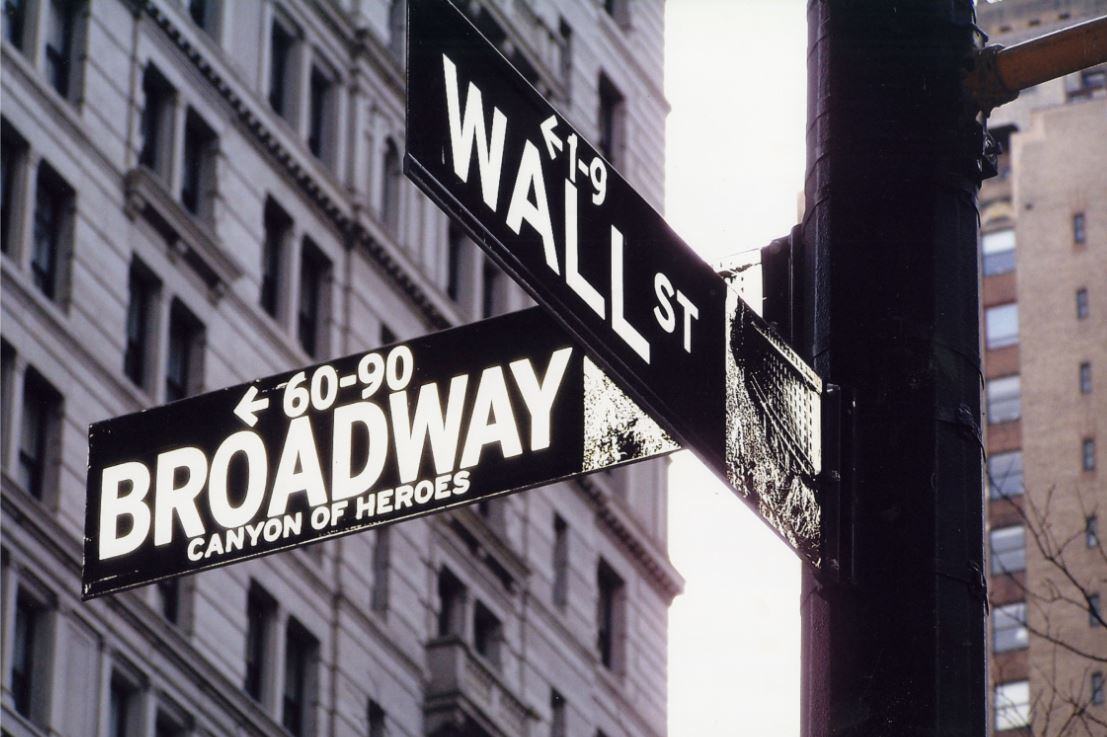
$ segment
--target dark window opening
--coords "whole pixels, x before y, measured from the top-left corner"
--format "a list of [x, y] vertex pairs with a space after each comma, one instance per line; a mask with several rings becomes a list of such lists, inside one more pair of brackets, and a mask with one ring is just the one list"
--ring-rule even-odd
[[437, 633], [439, 637], [462, 634], [463, 625], [461, 619], [464, 607], [465, 587], [451, 572], [444, 568], [440, 572], [438, 578], [438, 589], [439, 607], [437, 619]]
[[1081, 394], [1090, 394], [1092, 391], [1092, 372], [1090, 362], [1085, 361], [1080, 364], [1079, 369], [1079, 386]]
[[165, 620], [173, 624], [179, 624], [180, 616], [180, 578], [170, 578], [159, 581], [155, 584], [155, 590], [158, 602], [158, 609]]
[[606, 668], [615, 670], [619, 659], [617, 636], [622, 614], [624, 586], [624, 582], [606, 562], [601, 559], [597, 569], [597, 588], [598, 592], [597, 613], [597, 646], [601, 662]]
[[321, 320], [323, 309], [324, 283], [329, 271], [329, 262], [309, 239], [304, 239], [301, 263], [301, 276], [297, 325], [299, 342], [308, 355], [315, 357], [320, 347], [321, 329]]
[[295, 737], [304, 737], [309, 733], [310, 709], [314, 701], [308, 699], [313, 678], [312, 671], [318, 642], [304, 627], [294, 620], [289, 620], [286, 642], [283, 697], [282, 702], [282, 725]]
[[11, 666], [11, 683], [13, 706], [18, 713], [29, 719], [33, 719], [34, 695], [40, 685], [36, 676], [36, 667], [39, 657], [38, 648], [45, 612], [41, 606], [21, 590], [17, 595], [14, 619], [14, 637]]
[[1098, 519], [1097, 515], [1086, 516], [1085, 527], [1085, 542], [1087, 548], [1093, 548], [1098, 547], [1099, 543], [1098, 530]]
[[1078, 212], [1073, 214], [1072, 220], [1073, 238], [1075, 244], [1086, 244], [1086, 217], [1084, 212]]
[[264, 240], [262, 246], [261, 282], [260, 303], [265, 312], [274, 318], [278, 316], [282, 278], [282, 260], [286, 241], [292, 226], [291, 218], [271, 199], [266, 202], [264, 213]]
[[553, 561], [554, 567], [553, 598], [555, 605], [563, 609], [568, 601], [569, 561], [569, 526], [561, 516], [554, 515], [554, 540]]
[[77, 11], [80, 3], [74, 0], [47, 0], [48, 4], [44, 40], [44, 56], [46, 77], [50, 85], [64, 98], [70, 98], [71, 66], [73, 52], [72, 48]]
[[4, 41], [23, 52], [24, 34], [27, 3], [23, 0], [4, 0], [2, 21], [3, 25], [3, 35]]
[[164, 151], [169, 142], [167, 135], [171, 126], [171, 120], [173, 89], [161, 74], [152, 66], [148, 64], [143, 75], [143, 84], [144, 104], [140, 124], [143, 141], [138, 163], [158, 173], [164, 173], [165, 163]]
[[488, 318], [502, 311], [501, 304], [501, 288], [500, 279], [501, 273], [496, 265], [486, 259], [482, 268], [482, 305], [481, 314], [482, 318]]
[[477, 654], [496, 667], [500, 667], [501, 643], [503, 635], [501, 621], [482, 603], [478, 601], [474, 608], [474, 648]]
[[203, 327], [199, 320], [194, 316], [178, 301], [174, 300], [170, 313], [166, 374], [165, 401], [170, 402], [182, 399], [194, 393], [196, 388], [198, 349], [202, 341]]
[[129, 726], [134, 688], [118, 676], [113, 675], [110, 683], [108, 729], [109, 737], [128, 737], [130, 731]]
[[318, 68], [313, 67], [310, 75], [309, 92], [310, 103], [309, 118], [309, 133], [308, 140], [309, 150], [318, 158], [323, 159], [328, 142], [331, 113], [330, 109], [333, 86], [331, 79]]
[[33, 247], [30, 264], [34, 283], [48, 298], [55, 299], [59, 296], [60, 280], [60, 265], [62, 258], [63, 241], [67, 234], [73, 194], [71, 188], [44, 162], [39, 168], [36, 190], [33, 229]]
[[1096, 467], [1095, 450], [1095, 442], [1094, 438], [1085, 438], [1082, 442], [1082, 469], [1085, 471], [1094, 471]]
[[286, 119], [289, 115], [288, 92], [289, 83], [288, 75], [295, 36], [280, 23], [275, 20], [272, 25], [270, 39], [270, 74], [268, 100], [273, 110]]
[[402, 175], [399, 153], [394, 143], [390, 140], [386, 146], [384, 161], [381, 209], [383, 219], [387, 230], [394, 237], [398, 237], [400, 224], [400, 182]]
[[613, 164], [620, 164], [623, 152], [625, 117], [625, 98], [608, 78], [601, 74], [599, 84], [599, 147], [605, 158]]
[[18, 174], [21, 170], [24, 159], [25, 145], [14, 133], [4, 121], [0, 135], [0, 251], [11, 254], [11, 245], [15, 237], [13, 222], [16, 217], [17, 188]]
[[266, 657], [271, 620], [275, 609], [275, 602], [268, 594], [254, 583], [249, 590], [247, 602], [247, 626], [245, 646], [245, 671], [244, 690], [254, 699], [260, 702], [262, 698], [263, 678], [267, 666]]
[[29, 368], [25, 376], [20, 441], [18, 455], [18, 479], [22, 487], [35, 498], [42, 499], [45, 491], [48, 456], [55, 442], [61, 411], [61, 396], [41, 375]]
[[386, 715], [382, 706], [371, 698], [368, 702], [367, 713], [368, 737], [385, 737], [386, 733]]
[[1087, 288], [1080, 288], [1075, 292], [1076, 312], [1077, 320], [1082, 320], [1087, 318], [1089, 314], [1089, 302]]
[[214, 132], [191, 108], [186, 116], [183, 151], [181, 191], [181, 201], [185, 208], [194, 215], [205, 218], [209, 216], [216, 137]]
[[380, 326], [380, 335], [379, 337], [380, 345], [389, 345], [397, 341], [397, 337], [394, 331], [386, 324], [382, 322]]
[[136, 386], [145, 387], [147, 374], [147, 364], [155, 295], [158, 285], [153, 276], [143, 267], [136, 262], [132, 262], [128, 280], [129, 294], [126, 327], [126, 337], [124, 355], [124, 373]]

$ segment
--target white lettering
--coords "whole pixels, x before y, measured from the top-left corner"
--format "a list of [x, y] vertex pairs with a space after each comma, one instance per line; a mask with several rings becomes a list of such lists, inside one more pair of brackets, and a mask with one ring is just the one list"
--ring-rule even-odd
[[[102, 475], [99, 529], [99, 558], [103, 560], [130, 553], [139, 547], [148, 533], [151, 521], [151, 513], [144, 501], [150, 486], [150, 473], [146, 466], [138, 462], [126, 462], [103, 469]], [[128, 515], [133, 523], [127, 534], [119, 535], [119, 518]], [[129, 493], [120, 496], [120, 489], [125, 483], [129, 485]]]
[[291, 420], [282, 453], [275, 476], [271, 498], [267, 513], [267, 517], [274, 517], [285, 513], [289, 498], [293, 493], [306, 492], [309, 505], [315, 507], [328, 501], [309, 417], [303, 416]]
[[579, 273], [577, 198], [577, 188], [566, 179], [565, 184], [565, 259], [566, 281], [569, 287], [581, 297], [584, 301], [601, 319], [605, 318], [605, 303], [603, 298], [595, 288]]
[[[155, 491], [154, 545], [159, 546], [171, 543], [173, 532], [173, 514], [177, 514], [187, 537], [202, 536], [205, 532], [195, 501], [202, 490], [207, 476], [207, 461], [203, 452], [196, 447], [185, 447], [158, 454]], [[187, 470], [188, 475], [184, 485], [175, 487], [177, 472], [182, 469]]]
[[[368, 402], [358, 402], [338, 407], [334, 412], [334, 420], [331, 497], [333, 501], [346, 499], [365, 492], [377, 481], [383, 469], [387, 454], [388, 442], [387, 420], [382, 410], [375, 404]], [[365, 465], [356, 475], [352, 475], [352, 436], [355, 423], [363, 425], [368, 433], [368, 455]]]
[[646, 363], [650, 363], [650, 346], [647, 340], [628, 322], [624, 316], [623, 251], [623, 234], [613, 225], [611, 229], [611, 280], [612, 326], [614, 330]]
[[460, 464], [460, 468], [467, 468], [477, 464], [484, 445], [499, 442], [505, 459], [523, 453], [501, 366], [492, 366], [483, 371], [475, 400], [471, 419]]
[[550, 441], [550, 415], [553, 403], [567, 367], [573, 348], [562, 348], [553, 353], [544, 379], [540, 384], [536, 376], [533, 365], [529, 359], [521, 359], [511, 363], [510, 367], [531, 417], [531, 451], [548, 448]]
[[[514, 233], [519, 234], [524, 218], [542, 238], [545, 256], [547, 264], [554, 273], [560, 274], [554, 242], [551, 218], [541, 166], [541, 156], [537, 147], [527, 139], [525, 144], [505, 223]], [[532, 188], [535, 192], [535, 203], [530, 202], [529, 195]]]
[[[267, 478], [267, 460], [265, 447], [260, 437], [252, 431], [244, 430], [233, 434], [223, 441], [212, 458], [208, 488], [209, 505], [215, 522], [225, 528], [234, 528], [248, 523], [257, 513], [263, 503]], [[237, 452], [245, 454], [247, 465], [247, 479], [245, 496], [238, 508], [231, 505], [227, 490], [227, 477], [230, 461]]]
[[440, 473], [448, 472], [454, 468], [466, 389], [468, 378], [465, 374], [451, 378], [446, 414], [443, 418], [437, 383], [431, 382], [421, 387], [413, 420], [409, 422], [407, 390], [390, 395], [390, 405], [393, 421], [397, 461], [400, 481], [413, 482], [419, 473], [425, 442], [429, 435], [436, 471]]
[[483, 198], [489, 208], [496, 212], [503, 156], [506, 127], [506, 116], [497, 108], [493, 108], [491, 143], [487, 138], [481, 90], [470, 81], [467, 92], [464, 114], [460, 109], [459, 93], [456, 67], [444, 53], [443, 61], [454, 173], [467, 184], [473, 145], [477, 147], [477, 155]]

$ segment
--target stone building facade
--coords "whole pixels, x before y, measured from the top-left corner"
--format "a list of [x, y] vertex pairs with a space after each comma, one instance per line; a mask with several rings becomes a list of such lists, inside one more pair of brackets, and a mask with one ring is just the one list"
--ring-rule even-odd
[[[2, 734], [83, 737], [282, 735], [309, 737], [597, 735], [655, 737], [666, 733], [667, 608], [683, 583], [667, 558], [665, 464], [646, 463], [83, 603], [79, 600], [88, 423], [524, 306], [529, 300], [401, 175], [404, 128], [404, 3], [384, 0], [26, 0], [4, 2], [2, 52], [2, 487]], [[662, 0], [489, 0], [460, 3], [467, 14], [657, 208], [662, 202], [665, 102], [662, 90]]]
[[[1100, 66], [1025, 90], [1017, 100], [994, 111], [988, 125], [1004, 145], [999, 176], [984, 183], [981, 195], [985, 379], [988, 410], [986, 433], [990, 477], [988, 511], [992, 719], [994, 734], [1071, 735], [1107, 732], [1105, 693], [1107, 634], [1100, 597], [1107, 595], [1107, 559], [1100, 529], [1107, 513], [1104, 446], [1107, 442], [1107, 178], [1107, 67]], [[978, 6], [979, 23], [993, 41], [1007, 46], [1107, 12], [1104, 0], [1007, 0]]]

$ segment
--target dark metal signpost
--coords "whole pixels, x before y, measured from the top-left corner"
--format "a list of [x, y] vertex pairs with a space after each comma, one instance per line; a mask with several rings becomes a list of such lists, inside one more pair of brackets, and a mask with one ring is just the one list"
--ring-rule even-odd
[[83, 592], [86, 598], [262, 555], [628, 462], [671, 452], [677, 446], [574, 345], [566, 333], [540, 307], [240, 385], [91, 426]]
[[467, 228], [472, 237], [576, 338], [674, 437], [711, 467], [802, 556], [818, 569], [823, 564], [822, 521], [815, 480], [823, 471], [821, 439], [821, 380], [672, 230], [663, 219], [579, 133], [506, 60], [450, 2], [435, 0], [409, 4], [407, 175]]

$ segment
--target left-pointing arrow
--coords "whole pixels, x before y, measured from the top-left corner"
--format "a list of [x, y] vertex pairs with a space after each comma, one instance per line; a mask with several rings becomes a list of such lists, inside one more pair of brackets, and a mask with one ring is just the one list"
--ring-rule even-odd
[[554, 132], [558, 123], [556, 115], [550, 115], [540, 126], [550, 158], [555, 158], [555, 148], [558, 153], [562, 150], [563, 143]]
[[252, 428], [257, 422], [256, 413], [268, 408], [269, 404], [269, 398], [265, 397], [260, 399], [255, 399], [258, 393], [256, 386], [250, 386], [247, 390], [234, 409], [234, 413], [244, 422]]

